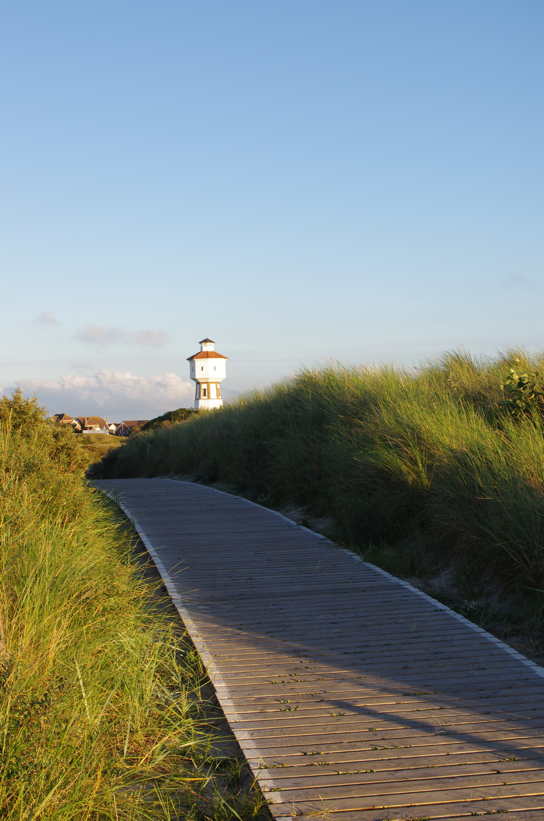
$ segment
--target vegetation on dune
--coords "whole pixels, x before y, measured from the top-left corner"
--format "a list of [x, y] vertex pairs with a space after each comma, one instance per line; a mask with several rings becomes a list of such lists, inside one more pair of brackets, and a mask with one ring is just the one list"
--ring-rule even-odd
[[82, 449], [86, 455], [86, 461], [88, 465], [98, 461], [103, 458], [106, 454], [122, 445], [127, 441], [127, 437], [115, 436], [110, 434], [98, 433], [94, 434], [74, 434], [78, 439]]
[[146, 422], [141, 429], [144, 432], [164, 427], [166, 427], [186, 421], [198, 413], [196, 409], [178, 408], [167, 412]]
[[468, 605], [489, 589], [502, 602], [515, 602], [507, 616], [535, 635], [542, 630], [544, 603], [544, 462], [542, 358], [531, 359], [520, 353], [503, 356], [492, 362], [477, 362], [467, 355], [455, 353], [414, 373], [390, 368], [305, 371], [294, 380], [188, 423], [143, 435], [105, 458], [97, 470], [105, 477], [186, 474], [207, 482], [221, 481], [272, 506], [300, 505], [315, 515], [333, 517], [336, 539], [362, 549], [366, 556], [398, 573], [422, 577], [452, 574]]
[[81, 473], [88, 460], [79, 438], [62, 426], [49, 423], [38, 406], [18, 394], [0, 401], [0, 717], [2, 753], [0, 757], [0, 816], [9, 821], [29, 819], [186, 819], [190, 821], [248, 819], [257, 816], [259, 801], [235, 783], [240, 764], [218, 754], [200, 693], [205, 677], [193, 650], [180, 634], [177, 620], [170, 617], [154, 593], [154, 586], [135, 565], [125, 524], [121, 525], [107, 502], [86, 486]]

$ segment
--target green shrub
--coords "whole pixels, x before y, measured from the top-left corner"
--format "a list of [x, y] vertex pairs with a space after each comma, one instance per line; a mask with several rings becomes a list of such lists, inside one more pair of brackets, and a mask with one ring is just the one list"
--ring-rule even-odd
[[534, 413], [544, 414], [544, 376], [537, 371], [529, 372], [521, 372], [516, 367], [511, 367], [502, 385], [503, 391], [506, 397], [503, 404], [516, 419]]

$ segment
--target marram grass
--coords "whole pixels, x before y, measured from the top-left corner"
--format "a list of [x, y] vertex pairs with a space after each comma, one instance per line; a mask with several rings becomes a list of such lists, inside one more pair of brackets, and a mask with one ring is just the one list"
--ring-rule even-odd
[[488, 580], [519, 592], [544, 590], [544, 429], [541, 415], [533, 413], [513, 418], [505, 408], [502, 384], [512, 366], [533, 371], [542, 370], [543, 358], [530, 359], [521, 354], [505, 355], [492, 362], [479, 362], [464, 354], [453, 354], [414, 373], [391, 368], [330, 369], [302, 372], [293, 380], [197, 419], [135, 438], [103, 460], [95, 471], [105, 477], [192, 475], [207, 482], [220, 480], [271, 505], [299, 504], [316, 515], [333, 517], [336, 537], [349, 545], [385, 547], [401, 562], [403, 553], [413, 555], [415, 546], [429, 566], [443, 567], [453, 563], [459, 571], [485, 585]]
[[220, 761], [214, 753], [213, 736], [200, 699], [204, 676], [194, 654], [180, 636], [175, 623], [154, 601], [152, 585], [135, 569], [126, 532], [120, 527], [105, 501], [87, 487], [80, 472], [87, 458], [72, 433], [52, 427], [34, 404], [17, 395], [11, 400], [0, 400], [0, 817], [9, 821], [37, 819], [185, 819], [195, 821], [256, 817], [259, 803], [242, 791], [223, 789], [216, 771]]

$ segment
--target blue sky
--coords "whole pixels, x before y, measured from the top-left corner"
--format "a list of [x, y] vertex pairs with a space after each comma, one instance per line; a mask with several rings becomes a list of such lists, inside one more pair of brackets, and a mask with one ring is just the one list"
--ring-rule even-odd
[[460, 346], [482, 356], [512, 347], [542, 348], [543, 273], [544, 8], [540, 2], [347, 2], [207, 2], [22, 2], [0, 5], [1, 178], [3, 195], [0, 207], [2, 302], [0, 385], [6, 390], [20, 383], [55, 411], [141, 416], [191, 402], [185, 358], [196, 350], [196, 341], [209, 334], [231, 359], [225, 393], [230, 396], [286, 377], [301, 367], [332, 362], [415, 364]]

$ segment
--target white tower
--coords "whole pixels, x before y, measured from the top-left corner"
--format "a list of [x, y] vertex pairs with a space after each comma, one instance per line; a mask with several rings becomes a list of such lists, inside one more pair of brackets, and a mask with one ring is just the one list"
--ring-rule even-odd
[[223, 403], [221, 393], [221, 382], [226, 376], [226, 357], [216, 351], [214, 341], [208, 338], [199, 341], [201, 348], [199, 352], [188, 358], [190, 365], [190, 377], [196, 384], [194, 407], [198, 410], [210, 410], [222, 407]]

